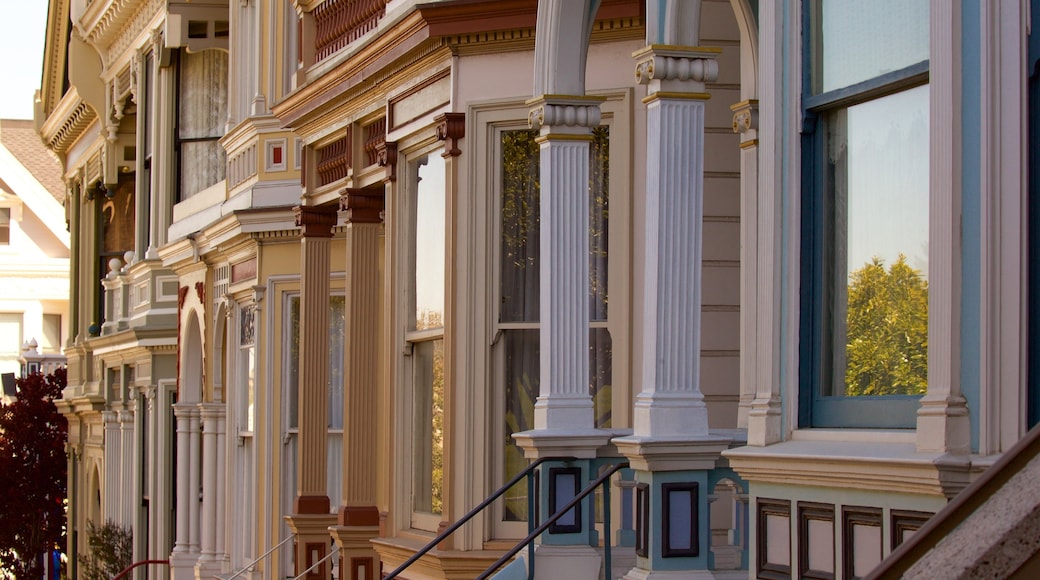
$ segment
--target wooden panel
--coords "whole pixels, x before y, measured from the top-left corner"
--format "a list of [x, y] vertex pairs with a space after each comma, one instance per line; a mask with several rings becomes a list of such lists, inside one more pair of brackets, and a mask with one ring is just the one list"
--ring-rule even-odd
[[798, 540], [800, 577], [819, 580], [833, 580], [835, 575], [834, 505], [809, 502], [799, 502], [799, 525]]
[[882, 512], [881, 508], [845, 506], [842, 510], [843, 539], [842, 543], [843, 565], [843, 577], [847, 579], [862, 578], [880, 563], [882, 559]]
[[791, 549], [790, 526], [791, 509], [789, 501], [763, 498], [758, 498], [756, 502], [757, 508], [756, 518], [757, 522], [757, 578], [769, 580], [786, 580], [791, 578], [791, 567], [790, 563]]

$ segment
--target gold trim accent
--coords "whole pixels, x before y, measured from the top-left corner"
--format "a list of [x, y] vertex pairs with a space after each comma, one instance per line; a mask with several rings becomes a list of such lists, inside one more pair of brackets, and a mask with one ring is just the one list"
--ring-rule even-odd
[[535, 138], [535, 142], [538, 144], [548, 141], [586, 141], [590, 142], [594, 140], [591, 134], [587, 135], [569, 134], [549, 134], [547, 135], [542, 135]]
[[724, 50], [719, 47], [697, 46], [690, 46], [659, 44], [650, 44], [633, 52], [632, 55], [635, 58], [651, 53], [662, 53], [663, 56], [684, 56], [692, 58], [696, 58], [696, 54], [721, 54]]
[[747, 149], [758, 146], [759, 139], [750, 139], [752, 140], [742, 141], [739, 145], [740, 149]]
[[531, 105], [544, 103], [553, 105], [558, 104], [596, 104], [607, 101], [606, 97], [590, 95], [543, 94], [525, 101], [525, 105]]
[[643, 104], [648, 104], [656, 100], [661, 99], [686, 100], [708, 100], [712, 97], [709, 93], [699, 92], [671, 92], [661, 91], [646, 96], [642, 100]]
[[756, 106], [760, 103], [758, 99], [747, 99], [730, 105], [730, 109], [735, 112], [740, 109]]

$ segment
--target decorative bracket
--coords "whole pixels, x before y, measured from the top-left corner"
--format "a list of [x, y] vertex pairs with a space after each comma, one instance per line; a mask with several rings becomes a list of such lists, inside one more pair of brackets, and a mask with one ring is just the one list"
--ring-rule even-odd
[[436, 127], [437, 136], [438, 140], [445, 141], [445, 150], [442, 157], [458, 157], [462, 152], [458, 145], [459, 140], [463, 139], [465, 135], [465, 113], [444, 113], [433, 120], [438, 123]]
[[649, 85], [650, 94], [664, 91], [673, 92], [705, 92], [704, 84], [716, 81], [719, 73], [717, 57], [722, 49], [711, 47], [687, 47], [660, 45], [651, 45], [632, 53], [637, 62], [635, 76], [638, 84]]
[[388, 182], [395, 182], [397, 177], [396, 172], [398, 148], [396, 142], [385, 141], [378, 145], [376, 150], [378, 166], [385, 168], [385, 175], [384, 180]]

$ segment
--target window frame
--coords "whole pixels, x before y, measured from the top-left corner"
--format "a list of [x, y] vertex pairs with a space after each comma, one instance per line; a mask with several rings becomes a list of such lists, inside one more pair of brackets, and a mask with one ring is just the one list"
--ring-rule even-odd
[[822, 392], [826, 359], [835, 351], [830, 342], [833, 323], [828, 322], [825, 312], [832, 297], [826, 292], [828, 251], [829, 198], [834, 194], [827, 188], [827, 126], [824, 119], [827, 114], [929, 84], [930, 58], [847, 86], [814, 94], [813, 89], [815, 28], [813, 18], [815, 0], [802, 0], [801, 125], [800, 145], [801, 153], [801, 233], [799, 296], [800, 306], [798, 364], [798, 398], [797, 427], [802, 428], [859, 428], [914, 429], [921, 395], [824, 396]]
[[[438, 328], [414, 329], [417, 312], [416, 268], [418, 173], [420, 159], [442, 158], [443, 144], [436, 140], [424, 142], [399, 154], [399, 167], [397, 185], [400, 194], [397, 217], [400, 222], [404, 260], [401, 266], [404, 284], [401, 309], [401, 351], [402, 421], [414, 427], [417, 400], [415, 376], [416, 346], [441, 342], [443, 350], [445, 343], [445, 320]], [[406, 502], [407, 525], [410, 529], [436, 533], [447, 514], [417, 510], [415, 489], [417, 466], [415, 458], [419, 429], [412, 428], [412, 436], [403, 441], [404, 475], [401, 481], [405, 482], [407, 492], [404, 497]], [[447, 173], [445, 172], [442, 185], [446, 212], [449, 205], [448, 198], [452, 194]], [[446, 245], [443, 259], [445, 302], [449, 299], [446, 294], [449, 264]], [[445, 476], [450, 467], [444, 462], [442, 450], [441, 500], [443, 505], [446, 489], [444, 485]], [[444, 220], [445, 244], [448, 233], [448, 217], [445, 213]], [[441, 420], [447, 422], [448, 408]], [[446, 391], [450, 386], [445, 382], [442, 388]], [[444, 316], [445, 304], [441, 304]]]

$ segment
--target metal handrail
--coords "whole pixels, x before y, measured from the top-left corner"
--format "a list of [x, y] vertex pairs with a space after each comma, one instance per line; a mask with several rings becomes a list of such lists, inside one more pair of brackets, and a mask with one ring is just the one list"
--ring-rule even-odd
[[327, 555], [311, 565], [311, 566], [298, 575], [292, 580], [298, 580], [303, 577], [316, 568], [321, 564], [335, 555], [336, 555], [339, 549], [339, 545], [333, 547]]
[[[474, 580], [486, 580], [502, 566], [516, 555], [523, 547], [528, 546], [540, 535], [546, 531], [551, 525], [561, 518], [575, 506], [618, 471], [629, 467], [629, 462], [621, 462], [612, 466], [612, 467], [589, 484], [570, 501], [542, 523]], [[609, 580], [610, 570], [609, 560], [610, 556], [609, 547], [610, 542], [608, 537], [605, 543], [605, 577]], [[605, 522], [607, 528], [606, 533], [609, 535], [609, 508], [604, 511], [606, 517]]]
[[147, 565], [156, 565], [160, 564], [169, 566], [169, 560], [148, 559], [150, 560], [143, 560], [132, 564], [118, 573], [117, 575], [113, 577], [113, 580], [120, 580], [137, 567]]
[[294, 537], [295, 535], [291, 534], [276, 545], [260, 556], [255, 559], [233, 574], [222, 580], [233, 580], [254, 566]]
[[522, 479], [532, 473], [534, 469], [546, 461], [570, 461], [574, 458], [542, 458], [535, 461], [497, 490], [453, 524], [447, 528], [411, 557], [383, 578], [386, 580], [390, 580], [396, 577], [412, 564], [430, 551], [437, 545], [478, 514]]

